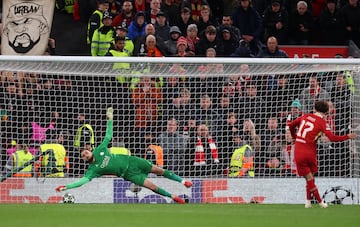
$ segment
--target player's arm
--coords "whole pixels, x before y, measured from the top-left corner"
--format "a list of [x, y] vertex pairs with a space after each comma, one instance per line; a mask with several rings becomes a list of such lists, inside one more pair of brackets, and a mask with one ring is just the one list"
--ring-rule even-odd
[[90, 180], [89, 178], [84, 176], [80, 180], [66, 185], [58, 186], [56, 189], [57, 192], [65, 191], [66, 190], [79, 187], [89, 182]]
[[107, 147], [109, 142], [111, 141], [113, 134], [113, 108], [111, 107], [107, 109], [107, 119], [108, 117], [107, 123], [106, 134], [104, 139], [100, 145], [98, 146], [100, 147], [104, 146]]
[[296, 129], [297, 131], [296, 127], [298, 126], [300, 119], [301, 118], [296, 118], [296, 119], [290, 122], [287, 122], [287, 127], [288, 125], [292, 138], [295, 139], [296, 137]]
[[335, 142], [339, 142], [344, 141], [350, 139], [355, 139], [357, 136], [357, 134], [353, 133], [348, 133], [350, 134], [340, 136], [336, 135], [334, 135], [327, 127], [325, 131], [323, 131], [326, 136], [327, 136], [330, 141]]

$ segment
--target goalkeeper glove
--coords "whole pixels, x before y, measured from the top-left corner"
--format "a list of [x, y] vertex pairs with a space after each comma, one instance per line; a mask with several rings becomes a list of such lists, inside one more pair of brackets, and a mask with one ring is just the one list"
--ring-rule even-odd
[[61, 186], [56, 187], [56, 191], [59, 192], [65, 191], [67, 189], [66, 186], [63, 185]]
[[113, 108], [111, 107], [110, 106], [107, 110], [107, 116], [109, 120], [113, 120]]

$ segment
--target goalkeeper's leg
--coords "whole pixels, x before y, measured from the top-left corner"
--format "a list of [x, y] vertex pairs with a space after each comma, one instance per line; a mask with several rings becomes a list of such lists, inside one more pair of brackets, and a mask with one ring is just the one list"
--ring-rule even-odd
[[192, 182], [190, 181], [185, 180], [181, 178], [181, 177], [174, 173], [168, 170], [163, 169], [155, 165], [153, 165], [151, 171], [151, 173], [153, 173], [157, 175], [164, 176], [164, 177], [181, 183], [188, 188], [192, 186]]
[[181, 204], [185, 204], [185, 200], [176, 195], [170, 193], [164, 189], [160, 187], [159, 187], [149, 180], [147, 179], [144, 180], [143, 186], [153, 191], [158, 194], [171, 198], [176, 202]]

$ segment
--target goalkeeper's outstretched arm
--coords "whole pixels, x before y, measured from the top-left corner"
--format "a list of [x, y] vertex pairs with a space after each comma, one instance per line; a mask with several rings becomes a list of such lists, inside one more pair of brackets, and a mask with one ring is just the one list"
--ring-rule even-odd
[[82, 177], [80, 180], [66, 185], [58, 186], [56, 189], [57, 192], [65, 191], [66, 190], [79, 187], [89, 182], [90, 180], [90, 179], [86, 177]]

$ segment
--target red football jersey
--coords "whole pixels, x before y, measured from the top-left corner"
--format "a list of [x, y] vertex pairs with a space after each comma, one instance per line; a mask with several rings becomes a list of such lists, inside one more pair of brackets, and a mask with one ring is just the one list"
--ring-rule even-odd
[[295, 153], [297, 149], [297, 152], [312, 152], [316, 154], [316, 146], [317, 140], [321, 135], [322, 132], [328, 137], [330, 141], [334, 142], [343, 141], [349, 139], [348, 135], [338, 136], [333, 134], [330, 129], [327, 125], [325, 120], [319, 116], [315, 114], [306, 114], [296, 119], [288, 124], [290, 130], [293, 138], [295, 138]]

